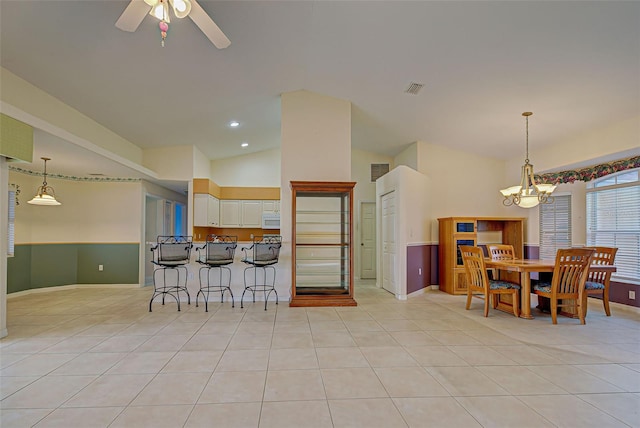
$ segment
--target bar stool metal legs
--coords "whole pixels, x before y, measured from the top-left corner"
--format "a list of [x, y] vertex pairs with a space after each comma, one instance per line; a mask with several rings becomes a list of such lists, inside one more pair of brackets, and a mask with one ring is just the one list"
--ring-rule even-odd
[[[174, 266], [172, 267], [162, 267], [155, 269], [153, 273], [154, 291], [149, 303], [149, 312], [152, 312], [152, 304], [155, 298], [162, 295], [162, 305], [164, 305], [166, 295], [169, 295], [176, 300], [178, 311], [180, 311], [180, 290], [187, 294], [188, 303], [190, 306], [190, 295], [187, 288], [187, 282], [188, 272], [186, 266]], [[177, 276], [175, 285], [171, 284], [167, 285], [167, 271], [175, 271]], [[159, 272], [163, 272], [162, 285], [159, 284], [156, 277]], [[180, 285], [180, 271], [184, 269], [184, 285]]]
[[[251, 266], [244, 269], [244, 278], [245, 288], [242, 295], [241, 302], [241, 308], [243, 308], [243, 301], [246, 291], [249, 290], [252, 294], [254, 304], [255, 302], [255, 296], [257, 291], [261, 291], [264, 293], [265, 305], [265, 312], [267, 309], [267, 305], [268, 299], [272, 292], [275, 293], [276, 299], [276, 306], [278, 303], [278, 295], [275, 286], [276, 269], [272, 265], [267, 266]], [[253, 285], [247, 285], [247, 271], [253, 268], [254, 274], [254, 278]], [[267, 269], [270, 268], [273, 272], [273, 279], [269, 285], [267, 282]], [[261, 283], [258, 283], [258, 269], [262, 270], [262, 279]]]
[[[235, 307], [234, 297], [230, 287], [231, 275], [231, 269], [226, 266], [205, 266], [200, 268], [199, 273], [200, 289], [197, 294], [196, 299], [196, 307], [198, 307], [198, 299], [201, 293], [205, 304], [205, 311], [208, 312], [208, 300], [210, 292], [219, 292], [221, 295], [221, 304], [224, 300], [224, 295], [225, 291], [228, 291], [231, 297], [232, 303], [232, 308]], [[218, 284], [211, 284], [211, 274], [213, 269], [218, 269], [219, 273]], [[225, 270], [228, 274], [226, 284], [223, 284]], [[206, 271], [206, 283], [203, 279], [203, 271]]]

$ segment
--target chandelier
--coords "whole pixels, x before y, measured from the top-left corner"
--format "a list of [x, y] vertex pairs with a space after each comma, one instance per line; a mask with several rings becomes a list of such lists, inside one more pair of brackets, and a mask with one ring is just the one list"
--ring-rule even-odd
[[143, 0], [152, 8], [149, 14], [160, 20], [159, 27], [161, 32], [162, 42], [162, 47], [164, 47], [164, 42], [168, 31], [170, 19], [169, 12], [169, 4], [170, 4], [176, 17], [181, 18], [188, 16], [191, 10], [191, 4], [190, 0]]
[[44, 162], [43, 182], [42, 186], [38, 187], [36, 194], [28, 203], [33, 205], [56, 206], [62, 205], [57, 199], [56, 201], [54, 189], [47, 184], [47, 180], [46, 163], [50, 158], [43, 157], [41, 158]]
[[529, 141], [528, 119], [534, 113], [530, 112], [525, 112], [521, 114], [526, 118], [526, 154], [525, 163], [522, 168], [520, 184], [515, 186], [500, 190], [504, 197], [503, 204], [506, 206], [517, 205], [523, 208], [531, 208], [536, 206], [540, 203], [552, 203], [554, 199], [550, 194], [555, 190], [556, 186], [551, 184], [536, 183], [534, 176], [533, 165], [529, 163]]

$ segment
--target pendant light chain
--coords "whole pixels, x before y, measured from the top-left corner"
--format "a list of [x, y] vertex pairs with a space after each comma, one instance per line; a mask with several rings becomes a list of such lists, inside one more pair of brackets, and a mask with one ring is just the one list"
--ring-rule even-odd
[[525, 116], [526, 120], [526, 154], [525, 163], [529, 164], [529, 145], [528, 147], [529, 134], [528, 121], [529, 115], [527, 115]]
[[47, 180], [46, 182], [47, 175], [46, 164], [48, 160], [51, 160], [48, 158], [41, 158], [44, 160], [44, 164], [43, 181], [43, 186], [47, 187]]

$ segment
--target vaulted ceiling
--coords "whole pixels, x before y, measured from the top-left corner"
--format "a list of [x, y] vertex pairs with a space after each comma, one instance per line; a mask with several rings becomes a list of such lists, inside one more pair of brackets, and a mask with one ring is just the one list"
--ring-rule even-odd
[[[157, 19], [147, 16], [135, 33], [124, 32], [113, 26], [129, 1], [105, 1], [1, 0], [0, 5], [0, 65], [142, 148], [194, 144], [212, 160], [280, 146], [280, 93], [303, 89], [352, 101], [352, 146], [393, 156], [414, 141], [425, 141], [502, 159], [520, 156], [524, 150], [524, 111], [535, 112], [530, 121], [530, 151], [572, 136], [640, 115], [640, 2], [522, 1], [198, 1], [232, 42], [227, 49], [217, 50], [190, 19], [172, 19], [164, 49], [161, 45]], [[416, 96], [404, 92], [411, 82], [425, 84]], [[65, 143], [53, 140], [46, 150], [53, 151]], [[236, 130], [227, 126], [232, 119], [241, 122]]]

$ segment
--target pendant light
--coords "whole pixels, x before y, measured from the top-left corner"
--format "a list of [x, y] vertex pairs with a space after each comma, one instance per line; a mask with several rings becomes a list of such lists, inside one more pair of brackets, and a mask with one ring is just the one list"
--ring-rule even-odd
[[550, 194], [555, 190], [556, 186], [551, 184], [536, 183], [534, 176], [533, 165], [529, 163], [529, 137], [528, 118], [534, 113], [530, 112], [525, 112], [521, 114], [526, 118], [526, 154], [525, 163], [522, 168], [520, 184], [501, 190], [500, 191], [504, 197], [503, 203], [505, 206], [516, 205], [525, 208], [531, 208], [536, 206], [540, 203], [551, 203], [555, 200]]
[[44, 162], [43, 182], [42, 186], [38, 187], [36, 194], [28, 203], [33, 205], [54, 206], [58, 206], [62, 204], [56, 200], [55, 196], [55, 192], [53, 188], [47, 184], [47, 176], [46, 163], [50, 158], [43, 157], [41, 158]]

